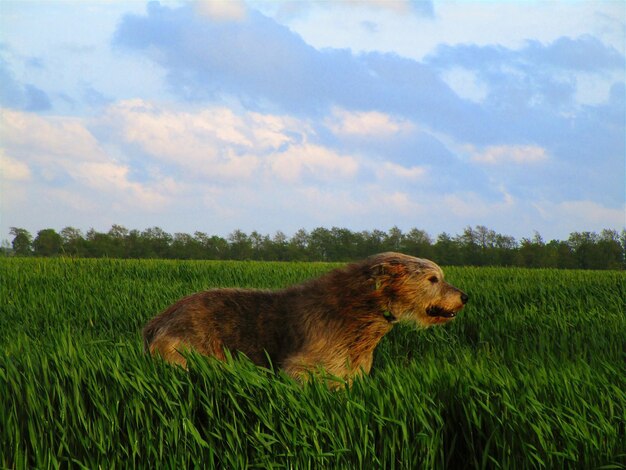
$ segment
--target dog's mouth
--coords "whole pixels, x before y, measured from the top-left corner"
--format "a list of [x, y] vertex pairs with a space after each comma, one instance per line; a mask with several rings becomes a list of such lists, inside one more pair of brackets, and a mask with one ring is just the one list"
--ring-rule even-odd
[[455, 317], [457, 312], [450, 310], [448, 310], [438, 306], [431, 306], [426, 309], [427, 315], [431, 317], [444, 318], [450, 319]]

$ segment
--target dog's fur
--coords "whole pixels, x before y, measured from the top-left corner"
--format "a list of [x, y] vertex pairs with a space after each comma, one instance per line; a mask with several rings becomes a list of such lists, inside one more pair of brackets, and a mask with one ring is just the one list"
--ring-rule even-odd
[[143, 330], [146, 350], [171, 362], [186, 367], [186, 359], [180, 352], [191, 348], [203, 354], [225, 359], [224, 350], [241, 351], [256, 364], [268, 366], [268, 360], [294, 377], [306, 377], [308, 373], [320, 368], [333, 375], [348, 379], [356, 374], [369, 373], [372, 365], [373, 351], [383, 336], [390, 331], [396, 321], [412, 321], [426, 327], [449, 322], [467, 301], [467, 295], [443, 280], [443, 271], [434, 262], [397, 253], [382, 253], [300, 284], [278, 291], [232, 289], [214, 289], [185, 297], [151, 320]]

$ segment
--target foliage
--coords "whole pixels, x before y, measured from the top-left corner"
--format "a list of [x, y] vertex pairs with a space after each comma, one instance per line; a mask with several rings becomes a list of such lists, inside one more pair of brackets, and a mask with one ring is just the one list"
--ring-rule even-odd
[[31, 254], [32, 246], [32, 236], [27, 230], [20, 228], [15, 227], [11, 227], [10, 234], [14, 237], [12, 243], [12, 248], [14, 253], [19, 256], [25, 256]]
[[150, 317], [180, 297], [205, 288], [229, 286], [279, 288], [320, 274], [337, 265], [318, 263], [286, 263], [10, 258], [0, 262], [0, 468], [82, 467], [87, 468], [192, 468], [619, 468], [626, 463], [626, 325], [626, 274], [622, 272], [531, 270], [508, 268], [446, 268], [447, 279], [470, 294], [470, 303], [455, 321], [444, 327], [421, 330], [397, 326], [378, 347], [372, 374], [347, 389], [331, 392], [318, 382], [300, 386], [279, 372], [257, 368], [241, 358], [224, 364], [192, 355], [189, 373], [143, 355], [139, 329]]
[[54, 229], [45, 229], [39, 231], [33, 243], [34, 254], [37, 256], [53, 256], [59, 254], [62, 248], [63, 241], [62, 236], [57, 233]]
[[343, 228], [317, 228], [309, 232], [301, 228], [290, 239], [280, 230], [272, 237], [254, 231], [249, 235], [240, 230], [235, 230], [226, 238], [199, 232], [193, 234], [176, 233], [172, 236], [157, 226], [140, 232], [114, 224], [106, 234], [90, 229], [85, 236], [77, 228], [67, 227], [61, 230], [60, 236], [52, 229], [41, 230], [32, 244], [30, 234], [24, 229], [12, 228], [14, 255], [30, 256], [33, 246], [36, 256], [52, 256], [59, 254], [76, 257], [187, 259], [289, 261], [321, 261], [332, 262], [357, 260], [379, 252], [398, 251], [415, 256], [432, 259], [443, 265], [543, 267], [554, 268], [605, 269], [626, 269], [626, 231], [604, 230], [599, 234], [592, 232], [572, 233], [567, 241], [552, 240], [547, 244], [537, 232], [532, 239], [524, 238], [518, 243], [513, 237], [499, 234], [483, 226], [468, 227], [458, 236], [441, 233], [434, 241], [425, 231], [413, 228], [406, 233], [393, 226], [387, 233], [379, 230], [356, 232]]

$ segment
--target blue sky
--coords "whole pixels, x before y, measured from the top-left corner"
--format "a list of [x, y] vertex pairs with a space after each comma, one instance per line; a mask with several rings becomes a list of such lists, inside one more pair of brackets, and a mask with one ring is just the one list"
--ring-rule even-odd
[[239, 1], [158, 2], [68, 1], [10, 2], [0, 2], [0, 238], [8, 238], [9, 226], [23, 227], [32, 232], [48, 227], [108, 230], [113, 223], [140, 229], [157, 225], [172, 233], [202, 231], [226, 236], [234, 230], [293, 233], [299, 228], [342, 226], [356, 230], [418, 227], [432, 233], [458, 233], [468, 225], [482, 225], [519, 238], [539, 232], [547, 239], [565, 239], [570, 232], [625, 227], [626, 7], [622, 1], [500, 2], [356, 1], [349, 2]]

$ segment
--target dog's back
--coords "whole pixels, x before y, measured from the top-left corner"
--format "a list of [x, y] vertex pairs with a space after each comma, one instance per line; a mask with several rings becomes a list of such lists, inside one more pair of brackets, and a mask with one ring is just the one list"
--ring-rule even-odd
[[258, 365], [268, 366], [270, 361], [280, 366], [285, 357], [298, 348], [301, 342], [291, 319], [294, 311], [289, 311], [289, 302], [285, 302], [280, 293], [260, 290], [226, 289], [216, 289], [198, 293], [184, 298], [168, 308], [149, 322], [143, 330], [144, 348], [152, 354], [158, 354], [167, 360], [185, 365], [184, 357], [180, 353], [185, 349], [192, 348], [203, 354], [223, 359], [225, 349], [242, 352]]

